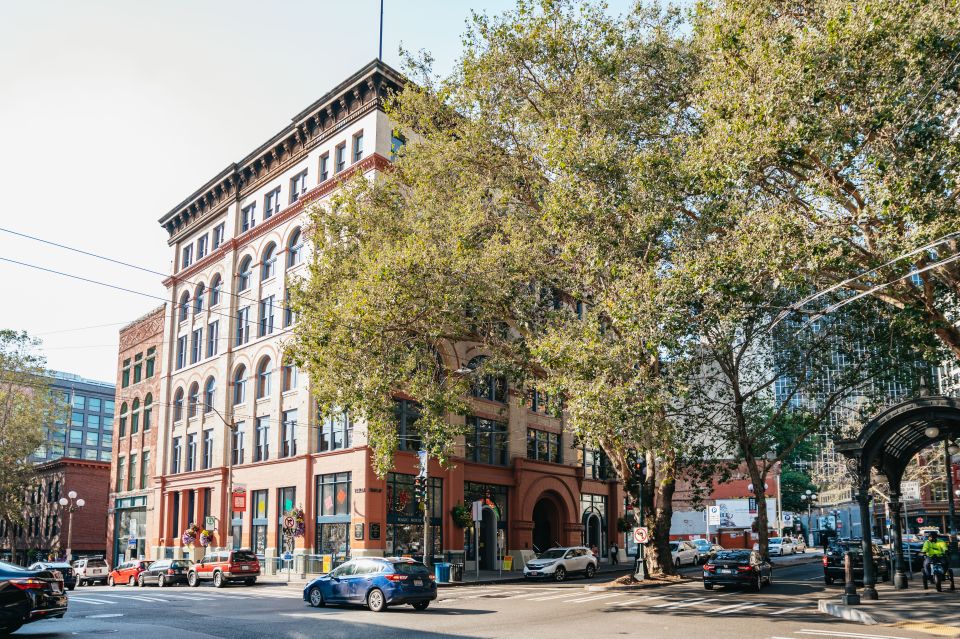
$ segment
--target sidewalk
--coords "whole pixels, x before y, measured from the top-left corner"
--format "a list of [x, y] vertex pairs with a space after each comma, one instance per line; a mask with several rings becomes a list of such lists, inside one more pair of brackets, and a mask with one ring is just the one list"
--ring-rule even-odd
[[943, 592], [937, 592], [932, 586], [927, 590], [923, 590], [919, 577], [910, 581], [908, 590], [896, 590], [892, 585], [884, 583], [876, 585], [880, 600], [872, 601], [864, 599], [859, 606], [847, 606], [840, 603], [841, 589], [837, 589], [835, 597], [819, 600], [819, 611], [836, 617], [869, 625], [881, 624], [923, 632], [943, 637], [960, 637], [960, 589], [952, 592], [945, 588]]

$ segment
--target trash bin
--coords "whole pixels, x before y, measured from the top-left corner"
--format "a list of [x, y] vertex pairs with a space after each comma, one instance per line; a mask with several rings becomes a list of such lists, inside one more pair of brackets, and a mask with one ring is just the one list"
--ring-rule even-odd
[[449, 575], [450, 581], [455, 582], [459, 582], [463, 581], [463, 571], [464, 565], [461, 563], [454, 563], [449, 565]]
[[450, 563], [438, 562], [435, 565], [435, 575], [437, 583], [450, 583]]

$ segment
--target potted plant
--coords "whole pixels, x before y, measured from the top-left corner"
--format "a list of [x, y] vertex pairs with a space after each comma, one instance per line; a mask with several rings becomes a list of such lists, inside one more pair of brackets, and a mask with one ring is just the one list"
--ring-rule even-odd
[[455, 525], [461, 528], [467, 528], [473, 526], [472, 510], [460, 502], [452, 507], [451, 514], [454, 525]]

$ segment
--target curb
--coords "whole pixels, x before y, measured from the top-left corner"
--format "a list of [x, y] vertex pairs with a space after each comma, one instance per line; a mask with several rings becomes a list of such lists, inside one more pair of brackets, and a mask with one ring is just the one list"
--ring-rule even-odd
[[848, 621], [852, 621], [867, 625], [877, 625], [882, 623], [868, 613], [856, 608], [831, 601], [822, 599], [818, 601], [818, 608], [819, 612]]

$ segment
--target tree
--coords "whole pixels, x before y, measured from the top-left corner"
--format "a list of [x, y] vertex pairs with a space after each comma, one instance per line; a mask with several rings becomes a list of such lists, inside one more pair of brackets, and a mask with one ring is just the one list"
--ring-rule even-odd
[[33, 352], [40, 342], [29, 337], [26, 333], [3, 329], [0, 333], [0, 518], [9, 522], [22, 523], [25, 494], [34, 476], [34, 467], [27, 459], [42, 444], [44, 436], [43, 425], [51, 422], [55, 410], [44, 369], [45, 360]]
[[[862, 295], [880, 300], [916, 322], [912, 333], [927, 346], [931, 335], [960, 359], [960, 327], [955, 323], [960, 284], [960, 237], [957, 233], [960, 151], [958, 121], [960, 74], [960, 12], [956, 3], [937, 0], [880, 0], [868, 3], [845, 0], [725, 0], [701, 5], [695, 23], [696, 41], [704, 62], [697, 93], [702, 138], [697, 153], [691, 156], [717, 186], [744, 194], [747, 205], [739, 214], [760, 224], [740, 229], [743, 233], [772, 232], [789, 240], [798, 249], [777, 262], [783, 271], [801, 271], [819, 288], [834, 286], [851, 293], [833, 303], [846, 304]], [[812, 307], [829, 312], [836, 306], [820, 298]]]
[[[677, 15], [638, 7], [621, 20], [607, 15], [601, 7], [569, 1], [518, 2], [516, 10], [494, 17], [475, 15], [464, 40], [466, 50], [450, 78], [433, 79], [428, 57], [409, 61], [415, 79], [388, 108], [390, 117], [410, 140], [393, 169], [371, 180], [357, 180], [342, 191], [330, 206], [313, 211], [313, 238], [317, 249], [310, 276], [293, 298], [301, 318], [296, 331], [296, 356], [308, 370], [314, 391], [323, 408], [347, 407], [365, 420], [378, 472], [387, 472], [398, 442], [392, 411], [398, 394], [420, 404], [419, 437], [432, 456], [448, 461], [463, 427], [454, 416], [471, 410], [463, 395], [470, 384], [486, 375], [507, 375], [524, 393], [536, 388], [561, 398], [569, 427], [582, 444], [606, 450], [620, 478], [630, 480], [636, 453], [647, 458], [643, 505], [655, 541], [647, 562], [654, 572], [673, 572], [668, 543], [672, 493], [678, 467], [677, 435], [665, 412], [672, 377], [662, 358], [672, 338], [666, 327], [682, 322], [674, 309], [662, 301], [658, 281], [669, 254], [670, 235], [684, 219], [676, 166], [683, 153], [675, 133], [687, 119], [687, 83], [694, 60], [678, 35]], [[439, 356], [453, 362], [461, 344], [475, 345], [489, 356], [479, 371], [451, 373], [435, 366]]]

